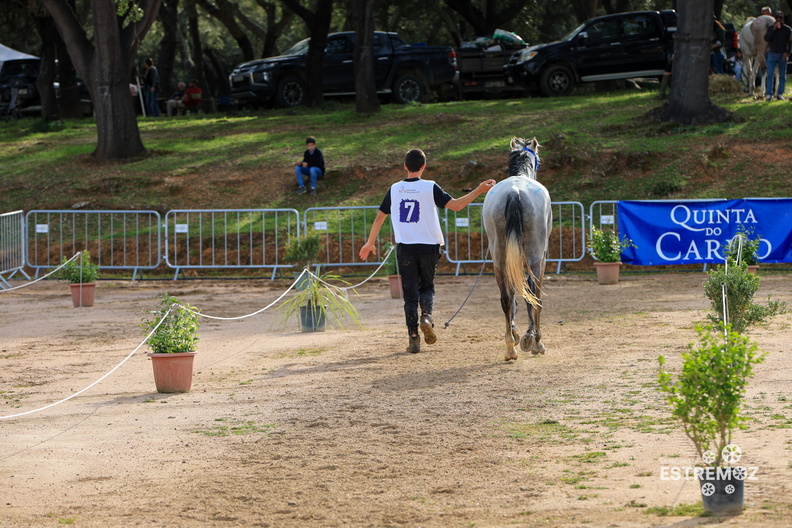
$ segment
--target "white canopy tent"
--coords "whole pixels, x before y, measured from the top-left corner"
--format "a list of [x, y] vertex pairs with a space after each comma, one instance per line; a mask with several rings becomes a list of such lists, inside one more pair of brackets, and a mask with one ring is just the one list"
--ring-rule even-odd
[[4, 45], [0, 44], [0, 70], [2, 70], [3, 63], [7, 61], [31, 59], [38, 59], [38, 57], [26, 54], [13, 49]]

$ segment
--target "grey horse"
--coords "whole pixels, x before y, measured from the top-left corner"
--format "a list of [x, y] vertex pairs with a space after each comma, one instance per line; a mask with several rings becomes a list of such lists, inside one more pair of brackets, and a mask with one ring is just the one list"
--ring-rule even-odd
[[[548, 249], [548, 241], [552, 226], [552, 210], [550, 197], [546, 188], [536, 180], [536, 173], [539, 167], [538, 144], [537, 139], [526, 140], [514, 137], [510, 143], [511, 152], [508, 163], [508, 177], [497, 184], [488, 192], [483, 205], [482, 218], [489, 242], [489, 250], [493, 260], [496, 280], [501, 294], [501, 304], [506, 320], [505, 340], [507, 349], [505, 361], [517, 359], [515, 344], [519, 339], [521, 349], [536, 354], [544, 354], [545, 348], [541, 341], [542, 336], [540, 328], [542, 281]], [[526, 302], [530, 323], [521, 339], [514, 322], [518, 302], [516, 297], [522, 297]]]
[[740, 48], [743, 58], [743, 68], [741, 76], [745, 91], [755, 96], [755, 83], [756, 77], [761, 71], [761, 92], [759, 97], [764, 97], [765, 91], [767, 66], [765, 56], [769, 44], [763, 39], [768, 29], [776, 22], [773, 16], [764, 15], [757, 18], [749, 18], [740, 32]]

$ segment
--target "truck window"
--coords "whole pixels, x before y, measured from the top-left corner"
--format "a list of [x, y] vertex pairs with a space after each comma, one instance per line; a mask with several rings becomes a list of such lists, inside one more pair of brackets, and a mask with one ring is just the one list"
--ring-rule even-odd
[[384, 35], [380, 33], [375, 33], [374, 36], [373, 47], [375, 53], [380, 53], [387, 49], [386, 39]]
[[585, 30], [590, 41], [613, 40], [618, 39], [620, 35], [620, 24], [619, 19], [608, 19], [594, 22]]
[[655, 33], [654, 19], [646, 15], [633, 15], [623, 18], [623, 31], [625, 37], [636, 37], [641, 38], [654, 35]]
[[354, 49], [354, 44], [351, 38], [345, 36], [340, 38], [331, 39], [328, 43], [326, 50], [326, 53], [331, 54], [341, 54], [352, 53]]

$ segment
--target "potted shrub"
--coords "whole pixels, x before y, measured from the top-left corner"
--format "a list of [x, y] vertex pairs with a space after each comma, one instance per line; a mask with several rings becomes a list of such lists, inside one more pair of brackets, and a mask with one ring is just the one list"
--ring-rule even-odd
[[[321, 249], [322, 249], [320, 235], [308, 235], [302, 238], [294, 237], [288, 244], [285, 256], [285, 260], [290, 263], [300, 266], [299, 270], [295, 272], [295, 280], [301, 275], [304, 269], [311, 270], [311, 264], [316, 260]], [[295, 287], [298, 290], [302, 290], [307, 284], [308, 280], [308, 276], [306, 273]]]
[[754, 228], [747, 230], [744, 225], [740, 225], [735, 236], [725, 245], [726, 259], [738, 263], [746, 263], [749, 273], [756, 275], [759, 267], [758, 249], [761, 241], [761, 237], [755, 234]]
[[100, 270], [98, 265], [92, 263], [89, 250], [82, 250], [79, 259], [69, 260], [64, 257], [62, 261], [63, 267], [59, 273], [59, 277], [70, 282], [71, 296], [74, 307], [90, 307], [94, 306], [95, 296], [96, 279], [100, 276]]
[[281, 323], [285, 325], [288, 320], [293, 316], [299, 315], [300, 328], [302, 332], [325, 332], [326, 323], [336, 323], [340, 328], [344, 328], [343, 322], [348, 318], [358, 326], [362, 326], [359, 313], [348, 299], [346, 292], [339, 287], [329, 283], [328, 280], [339, 281], [348, 284], [335, 275], [327, 274], [320, 277], [310, 276], [305, 288], [297, 292], [292, 298], [281, 305]]
[[739, 457], [732, 456], [739, 448], [731, 443], [732, 433], [743, 419], [739, 413], [741, 403], [745, 395], [747, 381], [753, 374], [753, 366], [764, 361], [764, 354], [757, 353], [757, 346], [729, 327], [707, 325], [697, 327], [699, 342], [697, 346], [690, 344], [687, 353], [683, 355], [682, 369], [675, 382], [671, 374], [664, 370], [666, 360], [662, 355], [657, 358], [660, 364], [659, 383], [665, 399], [671, 407], [673, 417], [681, 421], [686, 434], [693, 443], [701, 461], [701, 468], [696, 468], [695, 473], [700, 482], [704, 508], [711, 513], [735, 513], [741, 511], [743, 507], [745, 468], [726, 466], [732, 462], [736, 462]]
[[620, 239], [616, 231], [609, 229], [603, 230], [593, 227], [591, 232], [591, 236], [589, 242], [589, 248], [593, 257], [597, 260], [594, 264], [597, 274], [599, 284], [604, 285], [614, 284], [618, 283], [621, 260], [621, 252], [628, 247], [636, 247], [632, 241], [625, 236]]
[[395, 245], [391, 245], [389, 249], [390, 252], [386, 261], [385, 262], [385, 269], [387, 274], [391, 298], [396, 299], [403, 297], [402, 281], [401, 276], [399, 273], [397, 260], [396, 249]]
[[197, 311], [194, 307], [180, 303], [176, 298], [164, 293], [158, 309], [147, 313], [150, 315], [140, 323], [145, 335], [149, 335], [147, 343], [152, 352], [146, 354], [151, 358], [157, 391], [161, 393], [181, 393], [190, 391], [192, 382], [193, 365], [198, 339], [197, 331], [199, 326]]

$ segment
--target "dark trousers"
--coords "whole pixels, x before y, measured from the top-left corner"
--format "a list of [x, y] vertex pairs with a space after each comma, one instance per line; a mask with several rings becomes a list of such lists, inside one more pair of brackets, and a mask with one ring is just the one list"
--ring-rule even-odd
[[403, 248], [400, 244], [397, 248], [397, 260], [400, 274], [402, 278], [402, 283], [404, 299], [404, 308], [406, 323], [410, 335], [417, 334], [419, 321], [418, 309], [420, 305], [421, 314], [432, 314], [434, 301], [434, 280], [436, 268], [440, 254], [429, 254], [407, 255], [403, 254]]

